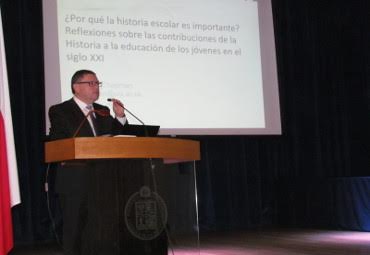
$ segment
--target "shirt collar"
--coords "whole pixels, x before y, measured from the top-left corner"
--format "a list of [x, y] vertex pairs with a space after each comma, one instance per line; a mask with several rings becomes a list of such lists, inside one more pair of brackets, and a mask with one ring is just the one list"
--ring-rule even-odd
[[86, 106], [89, 105], [79, 99], [75, 96], [73, 96], [73, 99], [82, 111], [86, 111]]

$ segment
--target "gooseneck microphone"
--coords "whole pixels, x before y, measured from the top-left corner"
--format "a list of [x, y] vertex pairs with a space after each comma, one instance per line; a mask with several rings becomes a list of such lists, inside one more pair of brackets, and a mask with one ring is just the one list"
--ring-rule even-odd
[[83, 125], [91, 114], [94, 113], [95, 113], [101, 116], [109, 116], [110, 114], [108, 110], [100, 109], [102, 110], [97, 110], [93, 109], [95, 110], [90, 110], [85, 116], [76, 130], [73, 135], [72, 138], [75, 138], [77, 136], [81, 129]]
[[[145, 137], [149, 137], [147, 128], [145, 124], [141, 119], [136, 116], [123, 105], [122, 103], [118, 102], [117, 102], [120, 106], [132, 116], [143, 125], [144, 130], [145, 134]], [[111, 98], [108, 98], [107, 101], [111, 102], [115, 101]]]
[[[136, 116], [124, 106], [119, 102], [117, 102], [123, 109], [124, 107], [125, 112], [126, 111], [137, 120], [144, 126], [145, 126], [145, 123], [140, 119]], [[112, 98], [108, 98], [107, 101], [112, 102], [113, 100]]]

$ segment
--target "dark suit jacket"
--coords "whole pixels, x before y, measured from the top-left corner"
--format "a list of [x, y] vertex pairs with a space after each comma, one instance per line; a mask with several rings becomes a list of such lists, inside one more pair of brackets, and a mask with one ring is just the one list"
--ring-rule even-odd
[[[50, 107], [49, 112], [49, 117], [51, 125], [49, 135], [51, 140], [63, 139], [73, 137], [80, 124], [84, 121], [85, 115], [73, 99], [64, 102]], [[87, 178], [90, 164], [86, 162], [67, 162], [59, 164], [56, 177], [56, 192], [67, 194], [77, 192], [82, 193], [87, 192]], [[119, 121], [111, 116], [101, 116], [96, 114], [97, 131], [99, 135], [109, 134], [114, 135], [120, 134], [123, 127]], [[90, 137], [94, 136], [92, 130], [88, 121], [86, 120], [76, 137]], [[93, 105], [95, 110], [104, 110], [109, 111], [109, 107], [94, 103]]]

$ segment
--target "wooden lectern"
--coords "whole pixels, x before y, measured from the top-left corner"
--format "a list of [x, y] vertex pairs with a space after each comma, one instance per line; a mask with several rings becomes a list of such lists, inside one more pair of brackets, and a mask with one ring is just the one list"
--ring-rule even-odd
[[200, 160], [200, 153], [199, 142], [190, 140], [168, 138], [148, 137], [83, 137], [79, 138], [72, 138], [59, 140], [45, 143], [45, 161], [48, 163], [72, 160], [89, 159], [112, 159], [135, 158], [159, 158], [163, 159], [167, 162], [179, 162]]
[[[45, 143], [45, 159], [46, 163], [59, 162], [88, 162], [91, 166], [91, 183], [93, 187], [89, 193], [92, 197], [90, 206], [96, 218], [96, 233], [93, 239], [103, 243], [108, 249], [110, 254], [150, 255], [162, 255], [167, 254], [167, 237], [163, 227], [158, 234], [151, 228], [155, 222], [160, 222], [164, 216], [160, 212], [158, 217], [150, 213], [140, 216], [134, 215], [144, 208], [141, 212], [154, 207], [155, 211], [160, 211], [158, 199], [150, 199], [150, 195], [138, 196], [145, 192], [142, 187], [149, 187], [156, 197], [155, 189], [156, 185], [150, 169], [153, 168], [146, 159], [151, 159], [150, 164], [155, 161], [159, 168], [165, 164], [200, 160], [200, 147], [198, 141], [171, 138], [149, 137], [81, 137], [58, 140]], [[131, 230], [137, 226], [139, 230]], [[155, 238], [151, 238], [154, 233]]]

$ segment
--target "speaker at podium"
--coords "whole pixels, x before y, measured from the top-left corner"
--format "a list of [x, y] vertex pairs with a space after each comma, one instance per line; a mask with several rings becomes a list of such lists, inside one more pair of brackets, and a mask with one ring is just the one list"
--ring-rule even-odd
[[45, 162], [82, 161], [89, 165], [88, 184], [88, 203], [89, 217], [87, 229], [88, 243], [84, 245], [90, 249], [90, 254], [99, 254], [162, 255], [167, 254], [170, 247], [181, 244], [180, 240], [186, 240], [196, 247], [196, 243], [199, 238], [196, 205], [195, 161], [200, 159], [199, 142], [190, 140], [154, 137], [79, 137], [47, 142], [45, 146]]

